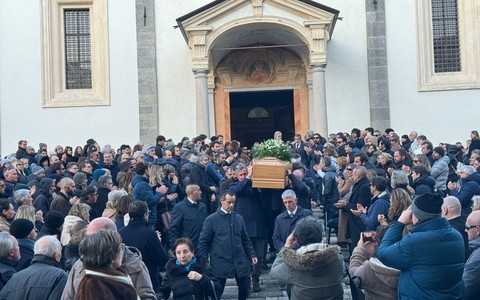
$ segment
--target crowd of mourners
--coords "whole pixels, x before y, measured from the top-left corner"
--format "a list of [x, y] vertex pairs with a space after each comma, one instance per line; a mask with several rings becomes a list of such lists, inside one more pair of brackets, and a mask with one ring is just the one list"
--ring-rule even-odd
[[[235, 278], [238, 288], [238, 299], [246, 299], [251, 292], [260, 292], [263, 288], [260, 275], [264, 269], [287, 291], [289, 299], [343, 299], [342, 279], [349, 275], [353, 299], [480, 299], [480, 138], [477, 131], [472, 131], [467, 142], [433, 144], [427, 137], [414, 131], [401, 136], [389, 127], [383, 133], [370, 127], [323, 136], [312, 131], [294, 136], [292, 141], [283, 141], [281, 131], [274, 132], [273, 139], [282, 141], [291, 148], [293, 158], [286, 172], [288, 183], [284, 189], [254, 188], [255, 173], [250, 149], [236, 141], [224, 141], [223, 136], [184, 138], [177, 144], [159, 134], [154, 145], [122, 145], [116, 150], [109, 145], [100, 146], [94, 139], [89, 139], [84, 146], [56, 146], [52, 149], [42, 142], [37, 150], [24, 140], [19, 140], [17, 152], [3, 157], [0, 163], [0, 299], [183, 299], [221, 299], [228, 278]], [[312, 217], [312, 208], [323, 209], [323, 220]], [[336, 245], [329, 244], [332, 231], [337, 235]], [[349, 252], [346, 259], [341, 248]]]

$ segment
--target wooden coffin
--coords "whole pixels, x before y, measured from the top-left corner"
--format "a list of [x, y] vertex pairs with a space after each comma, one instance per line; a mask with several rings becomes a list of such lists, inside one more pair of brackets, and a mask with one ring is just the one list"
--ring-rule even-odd
[[252, 186], [255, 188], [262, 188], [283, 189], [288, 183], [288, 177], [287, 168], [290, 168], [290, 163], [273, 157], [267, 157], [260, 159], [253, 159], [253, 163]]

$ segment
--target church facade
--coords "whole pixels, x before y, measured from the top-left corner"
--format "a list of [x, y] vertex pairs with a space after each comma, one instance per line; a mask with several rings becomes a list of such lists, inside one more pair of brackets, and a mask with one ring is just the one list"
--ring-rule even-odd
[[245, 144], [271, 137], [274, 131], [281, 130], [286, 138], [311, 129], [322, 134], [372, 126], [381, 130], [391, 127], [401, 134], [416, 130], [425, 134], [433, 143], [465, 141], [475, 127], [476, 109], [480, 96], [480, 0], [419, 0], [413, 1], [351, 0], [219, 0], [215, 1], [127, 0], [38, 0], [34, 1], [1, 1], [0, 6], [0, 127], [2, 156], [15, 151], [18, 139], [25, 139], [34, 145], [45, 141], [51, 150], [55, 144], [76, 146], [93, 137], [102, 145], [108, 143], [115, 147], [124, 143], [133, 144], [139, 141], [151, 145], [159, 133], [177, 142], [184, 136], [192, 137], [204, 132], [208, 135], [223, 134], [227, 140], [236, 139]]

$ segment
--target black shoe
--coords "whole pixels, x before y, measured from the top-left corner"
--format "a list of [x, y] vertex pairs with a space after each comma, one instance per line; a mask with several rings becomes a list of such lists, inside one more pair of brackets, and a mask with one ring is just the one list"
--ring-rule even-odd
[[253, 282], [252, 284], [253, 288], [254, 289], [252, 289], [254, 293], [257, 293], [261, 291], [261, 286], [260, 288], [259, 282]]

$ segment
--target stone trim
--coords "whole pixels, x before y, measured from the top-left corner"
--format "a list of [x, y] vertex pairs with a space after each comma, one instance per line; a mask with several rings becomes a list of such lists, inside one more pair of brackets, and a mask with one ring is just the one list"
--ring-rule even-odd
[[429, 91], [450, 90], [473, 89], [480, 88], [480, 59], [478, 53], [480, 53], [480, 46], [478, 41], [480, 36], [480, 24], [478, 20], [478, 12], [480, 4], [478, 0], [458, 0], [458, 15], [460, 42], [461, 72], [434, 73], [434, 68], [432, 22], [431, 1], [427, 0], [419, 0], [417, 3], [417, 32], [418, 54], [418, 90], [422, 92]]
[[[108, 0], [80, 0], [76, 1], [62, 0], [41, 0], [42, 28], [42, 81], [43, 95], [42, 106], [46, 108], [51, 107], [76, 107], [110, 105], [109, 59], [108, 24]], [[90, 12], [91, 49], [92, 89], [66, 89], [65, 79], [65, 57], [63, 11], [68, 8], [88, 8]]]

